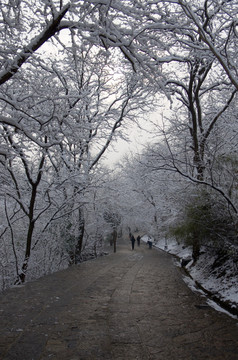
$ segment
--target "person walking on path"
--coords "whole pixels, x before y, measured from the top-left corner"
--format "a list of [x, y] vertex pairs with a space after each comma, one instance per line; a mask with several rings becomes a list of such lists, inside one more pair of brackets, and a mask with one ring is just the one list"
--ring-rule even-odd
[[131, 234], [130, 238], [132, 246], [132, 250], [134, 250], [135, 240], [135, 238], [133, 234]]
[[137, 245], [140, 246], [140, 240], [141, 238], [139, 234], [137, 237]]
[[152, 249], [152, 240], [150, 236], [149, 237], [147, 243], [149, 245], [149, 249]]

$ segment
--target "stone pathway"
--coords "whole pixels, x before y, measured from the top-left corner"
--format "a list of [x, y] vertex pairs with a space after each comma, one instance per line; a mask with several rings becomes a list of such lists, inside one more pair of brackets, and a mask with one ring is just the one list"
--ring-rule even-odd
[[137, 360], [238, 360], [238, 321], [209, 307], [199, 307], [205, 300], [199, 294], [195, 294], [185, 285], [180, 272], [169, 255], [155, 249], [149, 250], [145, 243], [131, 251], [129, 243], [118, 245], [117, 253], [86, 262], [27, 284], [22, 287], [11, 289], [0, 295], [0, 360], [44, 360], [48, 359], [71, 360]]

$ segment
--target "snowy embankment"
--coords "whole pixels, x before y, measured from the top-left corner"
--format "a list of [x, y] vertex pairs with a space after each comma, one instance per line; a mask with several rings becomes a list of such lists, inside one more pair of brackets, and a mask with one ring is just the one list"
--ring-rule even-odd
[[[161, 238], [158, 242], [153, 242], [153, 246], [169, 253], [177, 258], [176, 264], [182, 267], [182, 260], [187, 260], [183, 267], [188, 276], [184, 275], [184, 280], [189, 287], [193, 290], [199, 289], [207, 296], [232, 314], [238, 316], [238, 272], [237, 263], [228, 258], [225, 259], [219, 258], [214, 254], [203, 251], [200, 256], [197, 262], [194, 265], [192, 258], [192, 247], [186, 247], [182, 244], [178, 244], [175, 240], [171, 239], [167, 240]], [[209, 300], [207, 303], [218, 310], [222, 311], [222, 309], [218, 307]], [[144, 235], [141, 239], [145, 242], [148, 242], [148, 236]]]

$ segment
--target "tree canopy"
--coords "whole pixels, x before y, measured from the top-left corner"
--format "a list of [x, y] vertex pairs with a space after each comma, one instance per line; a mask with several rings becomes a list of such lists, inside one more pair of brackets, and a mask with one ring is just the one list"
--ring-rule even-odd
[[[199, 187], [212, 190], [211, 202], [217, 210], [219, 201], [227, 212], [226, 217], [231, 234], [235, 233], [237, 222], [237, 111], [236, 103], [238, 86], [237, 55], [237, 25], [238, 3], [230, 0], [203, 0], [195, 2], [188, 0], [127, 0], [123, 1], [109, 0], [64, 1], [60, 0], [2, 1], [0, 12], [0, 163], [1, 174], [0, 207], [2, 221], [0, 231], [0, 238], [3, 244], [0, 257], [5, 278], [15, 278], [16, 283], [24, 282], [29, 267], [43, 273], [77, 262], [86, 245], [100, 243], [108, 216], [116, 214], [120, 220], [117, 225], [128, 226], [130, 221], [138, 225], [138, 219], [147, 218], [148, 230], [158, 235], [160, 221], [170, 224], [169, 217], [177, 208], [175, 196], [177, 190], [188, 203], [195, 186], [197, 197], [202, 198]], [[148, 129], [155, 125], [153, 141], [142, 154], [130, 161], [125, 160], [121, 170], [123, 177], [117, 182], [101, 164], [108, 148], [119, 138], [126, 136], [132, 123], [139, 125], [142, 117], [148, 122]], [[129, 209], [133, 206], [126, 200], [125, 193], [136, 207], [133, 220]], [[103, 198], [110, 195], [118, 200], [111, 201], [108, 210]], [[155, 111], [158, 119], [154, 125], [149, 114]], [[171, 185], [166, 184], [167, 175]], [[118, 195], [118, 188], [124, 193]], [[169, 103], [170, 109], [164, 107]]]

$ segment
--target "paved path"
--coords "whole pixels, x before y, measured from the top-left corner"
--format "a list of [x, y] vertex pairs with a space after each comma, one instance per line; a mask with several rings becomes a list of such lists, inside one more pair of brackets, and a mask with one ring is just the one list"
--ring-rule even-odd
[[204, 360], [238, 360], [238, 321], [231, 318], [208, 307], [202, 308], [196, 307], [205, 301], [198, 294], [194, 294], [183, 282], [179, 268], [174, 266], [172, 257], [155, 249], [149, 250], [144, 243], [132, 251], [128, 245], [121, 244], [117, 253], [90, 261], [5, 292], [0, 298], [0, 360], [44, 360], [48, 359], [71, 360], [95, 360], [99, 359], [114, 360]]

